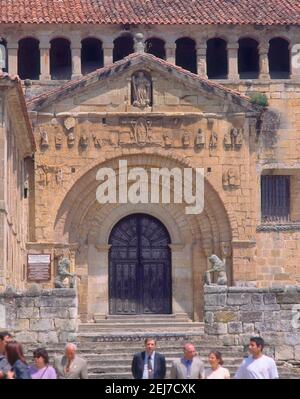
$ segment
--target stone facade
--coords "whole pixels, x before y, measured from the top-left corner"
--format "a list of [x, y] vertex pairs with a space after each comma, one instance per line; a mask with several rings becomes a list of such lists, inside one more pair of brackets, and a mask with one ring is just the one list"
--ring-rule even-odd
[[[12, 246], [12, 253], [19, 253], [16, 247], [22, 242], [22, 255], [9, 261], [11, 266], [1, 266], [0, 289], [9, 284], [20, 287], [26, 286], [24, 275], [26, 253], [51, 253], [51, 281], [41, 284], [46, 289], [52, 289], [59, 255], [70, 257], [73, 271], [79, 276], [79, 312], [82, 322], [108, 315], [108, 290], [109, 235], [113, 227], [121, 218], [133, 213], [146, 213], [156, 217], [165, 225], [171, 235], [173, 312], [186, 314], [194, 320], [202, 320], [204, 302], [203, 275], [208, 266], [207, 258], [214, 253], [226, 260], [230, 285], [252, 284], [264, 288], [300, 283], [300, 269], [298, 260], [300, 253], [300, 209], [298, 200], [300, 189], [300, 137], [299, 133], [300, 75], [299, 63], [291, 63], [290, 79], [270, 79], [267, 59], [269, 39], [280, 36], [288, 40], [291, 57], [295, 56], [300, 38], [297, 27], [219, 27], [182, 26], [179, 33], [175, 26], [131, 27], [131, 34], [143, 32], [145, 40], [155, 36], [165, 38], [166, 62], [143, 54], [131, 56], [113, 65], [113, 42], [122, 32], [118, 26], [54, 25], [22, 25], [17, 33], [9, 24], [1, 27], [1, 34], [7, 41], [9, 73], [17, 73], [18, 41], [27, 35], [39, 39], [41, 66], [41, 79], [24, 88], [28, 101], [28, 108], [38, 148], [29, 175], [29, 231], [22, 231]], [[154, 167], [205, 168], [205, 211], [199, 215], [186, 215], [183, 204], [98, 204], [95, 197], [98, 184], [96, 174], [99, 167], [112, 167], [118, 175], [119, 159], [128, 161], [128, 167]], [[263, 174], [291, 175], [290, 221], [284, 223], [265, 224], [261, 219], [260, 181]], [[71, 42], [72, 64], [72, 79], [80, 78], [67, 83], [50, 79], [50, 41], [57, 36], [66, 37]], [[227, 42], [228, 60], [228, 79], [213, 81], [202, 80], [206, 75], [206, 42], [212, 37], [222, 37]], [[258, 79], [244, 80], [238, 76], [238, 39], [245, 36], [253, 38], [259, 42], [260, 71]], [[81, 40], [92, 35], [101, 40], [104, 54], [104, 68], [82, 78], [80, 56]], [[176, 39], [183, 36], [195, 38], [199, 78], [175, 66]], [[140, 71], [151, 80], [152, 94], [148, 106], [134, 106], [132, 77]], [[254, 92], [264, 93], [269, 101], [269, 110], [253, 105], [246, 96]], [[18, 168], [11, 166], [13, 180], [8, 187], [15, 190]], [[7, 257], [7, 248], [0, 228], [3, 258]], [[233, 128], [239, 135], [233, 143], [230, 133]], [[26, 225], [19, 217], [16, 226]], [[229, 331], [240, 328], [238, 324]]]
[[13, 332], [16, 339], [21, 342], [39, 344], [75, 341], [77, 336], [77, 323], [78, 303], [75, 289], [64, 289], [42, 290], [36, 285], [31, 285], [27, 291], [19, 292], [9, 289], [0, 294], [0, 329], [8, 330]]
[[25, 270], [26, 260], [26, 243], [28, 239], [29, 198], [24, 196], [24, 190], [30, 179], [29, 173], [33, 179], [33, 162], [31, 157], [35, 149], [35, 144], [26, 109], [20, 81], [8, 78], [0, 74], [0, 291], [10, 284], [17, 288], [21, 288], [25, 286], [26, 282]]
[[228, 287], [205, 286], [204, 291], [205, 312], [204, 317], [206, 336], [220, 341], [225, 345], [235, 346], [242, 345], [247, 345], [251, 336], [256, 336], [261, 335], [264, 339], [266, 343], [268, 352], [277, 360], [293, 361], [299, 361], [300, 335], [300, 304], [300, 291], [299, 286], [291, 286], [284, 288], [263, 288], [259, 289], [246, 287]]

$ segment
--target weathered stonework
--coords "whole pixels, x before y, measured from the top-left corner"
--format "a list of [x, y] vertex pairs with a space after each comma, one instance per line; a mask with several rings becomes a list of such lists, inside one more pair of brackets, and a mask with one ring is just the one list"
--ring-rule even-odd
[[[231, 287], [227, 288], [214, 286], [204, 286], [204, 308], [205, 334], [207, 338], [216, 337], [225, 345], [247, 345], [250, 337], [260, 335], [265, 339], [268, 351], [274, 354], [276, 360], [299, 361], [300, 325], [299, 298], [300, 290], [299, 286], [287, 286], [283, 288], [246, 288]], [[224, 310], [228, 306], [232, 307], [230, 311], [221, 311], [219, 306], [212, 307], [211, 303], [217, 303], [220, 296], [225, 297], [224, 306]], [[246, 312], [244, 306], [248, 306]]]
[[7, 290], [0, 294], [0, 308], [4, 309], [2, 317], [0, 320], [0, 329], [12, 331], [17, 340], [24, 343], [33, 343], [40, 344], [64, 342], [76, 340], [77, 327], [78, 301], [75, 289], [63, 289], [45, 290], [39, 289], [34, 292], [30, 290], [23, 292], [11, 292]]

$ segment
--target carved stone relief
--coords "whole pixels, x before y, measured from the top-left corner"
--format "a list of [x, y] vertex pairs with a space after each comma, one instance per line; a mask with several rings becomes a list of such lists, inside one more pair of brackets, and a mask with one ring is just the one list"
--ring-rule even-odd
[[190, 143], [190, 137], [189, 133], [185, 132], [184, 132], [182, 136], [182, 143], [183, 147], [189, 147]]
[[43, 189], [47, 187], [55, 188], [59, 186], [59, 187], [63, 186], [63, 172], [62, 168], [58, 166], [40, 165], [38, 166], [37, 167], [36, 175], [37, 177], [37, 181], [39, 188]]
[[211, 132], [209, 144], [209, 148], [212, 149], [218, 148], [217, 147], [218, 137], [216, 132]]
[[234, 189], [240, 186], [240, 181], [239, 174], [237, 168], [231, 168], [233, 167], [229, 168], [223, 173], [223, 185], [224, 189]]
[[225, 134], [224, 139], [224, 147], [227, 149], [240, 149], [242, 145], [243, 141], [243, 136], [244, 130], [241, 128], [231, 128], [230, 131]]
[[45, 149], [49, 147], [49, 143], [48, 134], [46, 130], [42, 129], [40, 132], [41, 139], [40, 140], [40, 144], [41, 148]]

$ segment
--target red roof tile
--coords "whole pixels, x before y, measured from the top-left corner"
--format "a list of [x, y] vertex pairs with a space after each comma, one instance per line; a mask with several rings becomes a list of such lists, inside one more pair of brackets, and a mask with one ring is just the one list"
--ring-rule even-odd
[[225, 24], [242, 25], [246, 24], [267, 25], [300, 25], [300, 0], [294, 0], [0, 0], [0, 23], [19, 23], [40, 24], [44, 23], [87, 24], [168, 24], [198, 24], [202, 25], [213, 24]]

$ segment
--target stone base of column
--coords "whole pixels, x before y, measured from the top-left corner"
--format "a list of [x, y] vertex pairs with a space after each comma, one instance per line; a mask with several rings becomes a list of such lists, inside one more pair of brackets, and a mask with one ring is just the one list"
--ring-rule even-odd
[[269, 80], [270, 79], [270, 75], [267, 73], [262, 73], [259, 75], [259, 79], [262, 80]]
[[80, 74], [72, 74], [71, 79], [72, 80], [78, 79], [82, 77], [84, 75]]

